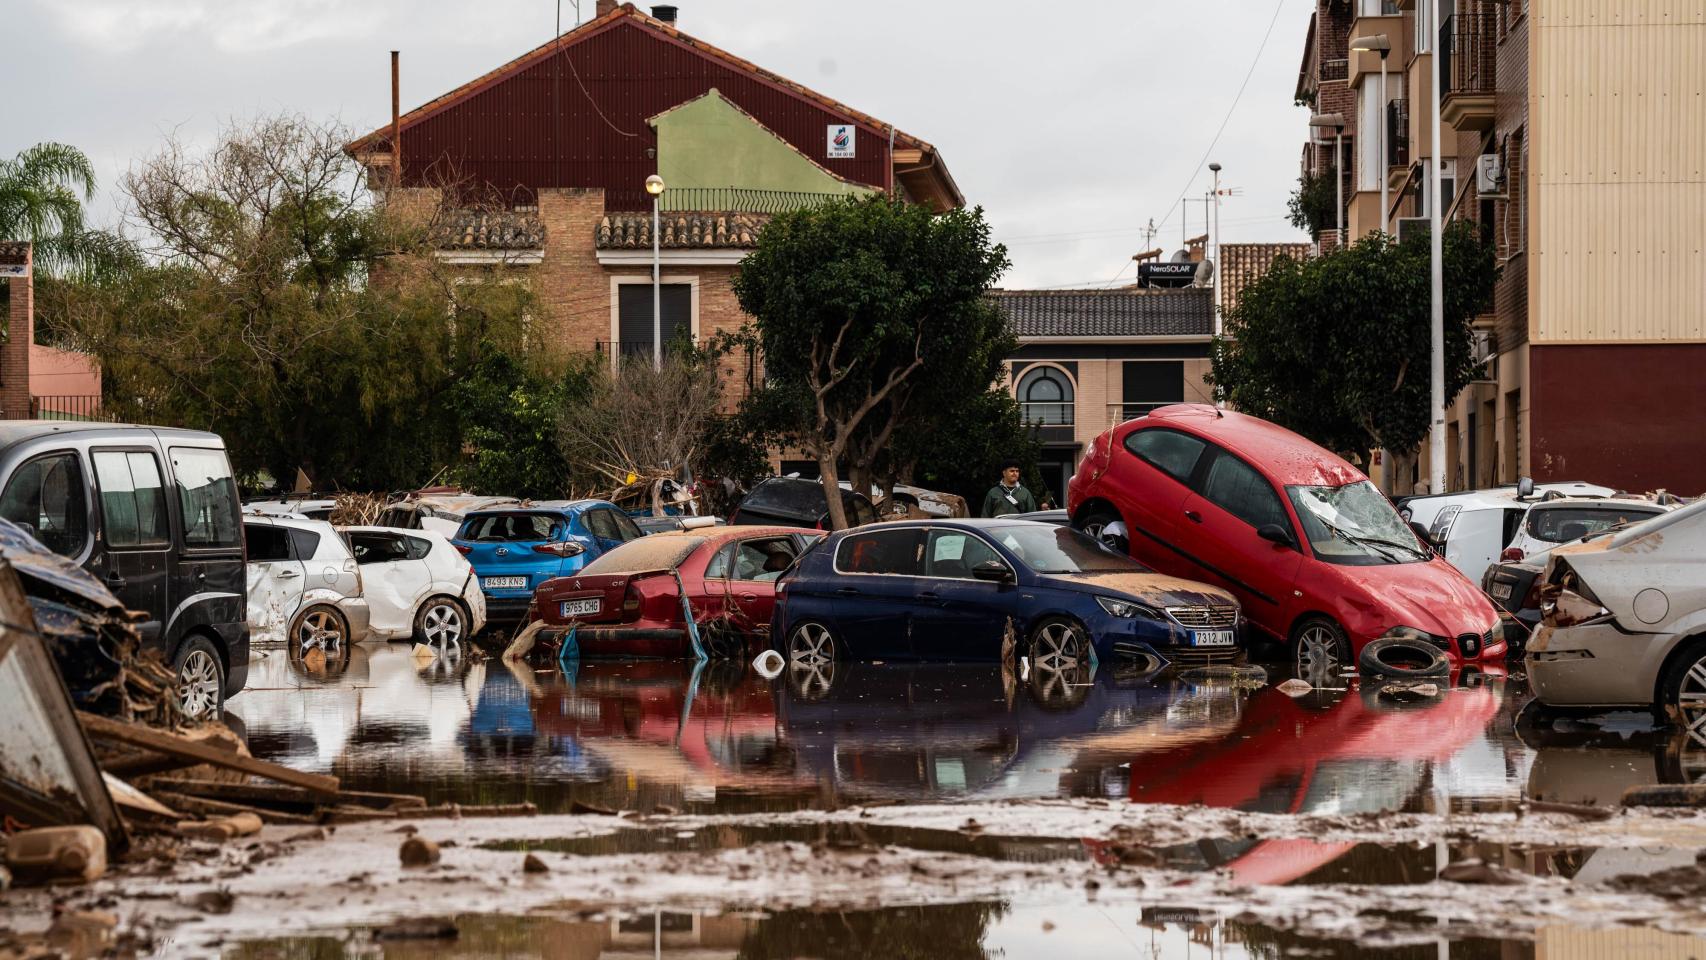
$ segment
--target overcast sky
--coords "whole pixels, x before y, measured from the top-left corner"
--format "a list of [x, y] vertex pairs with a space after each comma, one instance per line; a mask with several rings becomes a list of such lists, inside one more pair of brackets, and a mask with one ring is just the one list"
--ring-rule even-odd
[[[1295, 182], [1307, 111], [1291, 103], [1312, 0], [815, 0], [680, 0], [680, 28], [935, 144], [970, 202], [983, 206], [1014, 261], [1004, 287], [1091, 286], [1127, 278], [1151, 217], [1169, 253], [1180, 245], [1182, 214], [1188, 213], [1190, 234], [1203, 232], [1203, 197], [1211, 174], [1199, 166], [1223, 121], [1226, 128], [1208, 158], [1222, 163], [1224, 184], [1242, 190], [1221, 207], [1222, 235], [1227, 242], [1304, 240], [1285, 220], [1285, 200]], [[189, 143], [207, 143], [224, 121], [287, 111], [337, 121], [362, 133], [389, 120], [389, 49], [401, 49], [402, 102], [405, 112], [551, 38], [558, 3], [550, 0], [9, 0], [1, 76], [7, 92], [0, 156], [48, 139], [77, 145], [96, 162], [102, 188], [90, 215], [103, 225], [117, 218], [116, 177], [174, 131]], [[565, 29], [575, 20], [574, 4], [561, 0]], [[1253, 62], [1255, 71], [1234, 110], [1234, 100]], [[1176, 205], [1182, 192], [1198, 202]], [[586, 20], [594, 0], [581, 0]]]

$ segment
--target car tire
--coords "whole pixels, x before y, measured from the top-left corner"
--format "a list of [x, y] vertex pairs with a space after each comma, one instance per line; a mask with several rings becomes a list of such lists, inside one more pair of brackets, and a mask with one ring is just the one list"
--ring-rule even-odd
[[1291, 644], [1297, 676], [1319, 686], [1335, 685], [1341, 669], [1351, 663], [1349, 642], [1342, 628], [1330, 618], [1317, 616], [1301, 620], [1292, 631]]
[[413, 638], [418, 643], [443, 647], [460, 646], [461, 641], [468, 638], [469, 614], [460, 602], [448, 596], [436, 595], [424, 602], [418, 610], [415, 618]]
[[1041, 621], [1031, 629], [1027, 643], [1031, 672], [1044, 671], [1064, 672], [1076, 669], [1089, 659], [1090, 639], [1087, 630], [1077, 621], [1063, 617], [1050, 617]]
[[1687, 643], [1666, 671], [1660, 685], [1657, 718], [1662, 722], [1681, 726], [1684, 732], [1702, 744], [1706, 744], [1706, 638], [1697, 638]]
[[1123, 529], [1123, 523], [1118, 515], [1112, 511], [1104, 508], [1096, 508], [1085, 516], [1080, 523], [1074, 524], [1075, 528], [1125, 555], [1130, 555], [1130, 546], [1129, 537], [1118, 533], [1108, 534], [1104, 532], [1111, 526], [1119, 525], [1119, 529]]
[[180, 710], [187, 716], [198, 719], [217, 715], [224, 709], [226, 673], [222, 658], [210, 640], [193, 634], [182, 643], [174, 659], [173, 671], [177, 679]]
[[1428, 642], [1394, 637], [1384, 637], [1372, 641], [1363, 648], [1357, 659], [1359, 673], [1366, 677], [1375, 676], [1398, 680], [1448, 677], [1450, 673], [1450, 662], [1441, 650]]
[[321, 650], [342, 649], [348, 646], [349, 636], [349, 627], [341, 611], [331, 604], [313, 604], [299, 612], [292, 620], [288, 638], [290, 655], [295, 659], [301, 659], [309, 648], [310, 644]]

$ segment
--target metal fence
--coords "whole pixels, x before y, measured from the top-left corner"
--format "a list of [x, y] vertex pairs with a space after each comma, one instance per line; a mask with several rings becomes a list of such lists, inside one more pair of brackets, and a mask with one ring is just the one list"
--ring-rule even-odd
[[1121, 423], [1146, 415], [1154, 410], [1183, 401], [1170, 400], [1155, 402], [1136, 402], [1109, 404], [1109, 415], [1111, 419]]
[[1318, 81], [1325, 82], [1344, 81], [1348, 79], [1348, 58], [1322, 60], [1320, 63]]
[[32, 397], [31, 402], [33, 419], [45, 420], [88, 421], [110, 421], [114, 418], [102, 410], [102, 398], [98, 395], [48, 395]]
[[[660, 210], [667, 212], [705, 212], [775, 214], [834, 201], [846, 195], [835, 193], [788, 191], [733, 187], [705, 188], [667, 188], [659, 199]], [[652, 204], [651, 196], [642, 189], [634, 190], [606, 190], [606, 211], [650, 211]]]
[[[751, 395], [763, 382], [762, 369], [758, 352], [751, 347], [739, 347], [725, 355], [721, 361], [724, 376], [722, 388], [725, 399], [739, 400]], [[623, 363], [635, 362], [650, 363], [653, 356], [653, 342], [649, 340], [636, 341], [632, 340], [618, 341], [600, 340], [594, 342], [594, 353], [601, 358], [618, 358]], [[679, 351], [683, 345], [682, 340], [665, 340], [662, 345], [663, 355], [667, 358]]]
[[1034, 426], [1069, 426], [1075, 424], [1075, 401], [1025, 402], [1020, 404], [1023, 423]]
[[1497, 43], [1496, 20], [1492, 14], [1454, 14], [1441, 25], [1439, 41], [1441, 96], [1456, 94], [1491, 94], [1496, 88]]
[[1394, 98], [1387, 104], [1388, 165], [1405, 167], [1409, 165], [1410, 142], [1409, 133], [1409, 107], [1408, 100], [1404, 98]]

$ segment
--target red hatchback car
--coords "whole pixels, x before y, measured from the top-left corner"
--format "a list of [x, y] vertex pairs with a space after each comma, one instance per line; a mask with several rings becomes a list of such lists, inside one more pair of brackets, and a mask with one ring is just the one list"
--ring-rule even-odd
[[1431, 642], [1457, 661], [1501, 659], [1506, 650], [1496, 611], [1480, 590], [1450, 564], [1424, 547], [1366, 476], [1339, 457], [1296, 434], [1261, 419], [1196, 403], [1167, 406], [1108, 430], [1093, 441], [1069, 485], [1067, 505], [1073, 526], [1115, 545], [1161, 572], [1223, 585], [1237, 594], [1249, 623], [1293, 647], [1300, 674], [1327, 671], [1351, 663], [1369, 641], [1388, 636]]
[[728, 526], [654, 534], [626, 543], [600, 556], [577, 573], [543, 582], [535, 592], [528, 617], [558, 628], [577, 623], [576, 640], [583, 656], [685, 657], [691, 653], [678, 581], [685, 590], [703, 641], [732, 656], [755, 652], [767, 642], [777, 579], [807, 547], [822, 536], [821, 531], [779, 527]]

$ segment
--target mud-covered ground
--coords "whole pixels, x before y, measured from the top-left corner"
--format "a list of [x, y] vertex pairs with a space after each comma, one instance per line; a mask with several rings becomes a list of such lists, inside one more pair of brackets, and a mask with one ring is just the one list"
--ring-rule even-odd
[[[317, 832], [282, 826], [226, 847], [188, 845], [157, 861], [131, 864], [88, 889], [10, 893], [0, 925], [44, 925], [52, 905], [111, 910], [166, 957], [842, 957], [1313, 956], [1383, 951], [1413, 956], [1706, 956], [1706, 813], [1615, 807], [1627, 785], [1700, 779], [1706, 752], [1629, 714], [1536, 726], [1522, 718], [1523, 681], [1497, 669], [1459, 671], [1432, 696], [1396, 698], [1357, 683], [1292, 697], [1274, 687], [1178, 672], [1021, 678], [994, 665], [842, 665], [832, 673], [767, 680], [737, 666], [584, 662], [566, 672], [469, 659], [417, 664], [404, 646], [361, 645], [342, 661], [305, 668], [274, 651], [257, 654], [247, 691], [229, 707], [256, 755], [342, 777], [346, 788], [418, 793], [435, 803], [536, 803], [542, 815], [519, 819], [380, 821]], [[397, 848], [413, 832], [442, 846], [436, 866], [403, 868]], [[429, 931], [454, 939], [393, 939]], [[523, 871], [529, 853], [545, 870]]]

